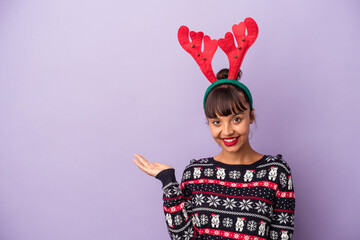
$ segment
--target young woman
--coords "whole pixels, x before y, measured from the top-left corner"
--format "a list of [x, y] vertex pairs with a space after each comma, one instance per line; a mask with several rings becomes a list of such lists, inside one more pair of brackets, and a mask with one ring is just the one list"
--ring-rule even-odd
[[[176, 240], [204, 239], [213, 240], [243, 239], [248, 240], [261, 240], [270, 239], [289, 240], [293, 237], [294, 222], [295, 198], [290, 168], [286, 161], [282, 160], [282, 155], [264, 155], [257, 152], [251, 147], [249, 140], [250, 126], [255, 120], [251, 94], [244, 85], [235, 80], [228, 79], [228, 69], [223, 69], [216, 76], [218, 80], [209, 87], [204, 99], [204, 109], [212, 136], [221, 148], [221, 152], [215, 156], [191, 161], [185, 168], [180, 186], [176, 180], [174, 170], [171, 166], [156, 162], [152, 163], [136, 153], [133, 161], [142, 171], [162, 181], [163, 187], [163, 207], [166, 221], [171, 239]], [[238, 79], [240, 74], [236, 73]]]

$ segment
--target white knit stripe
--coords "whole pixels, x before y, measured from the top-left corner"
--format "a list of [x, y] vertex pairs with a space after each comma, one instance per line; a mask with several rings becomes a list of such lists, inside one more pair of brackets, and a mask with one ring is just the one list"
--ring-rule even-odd
[[285, 229], [294, 230], [294, 228], [292, 227], [279, 225], [275, 225], [271, 224], [271, 227]]
[[172, 182], [166, 185], [162, 188], [164, 190], [169, 187], [169, 186], [178, 184], [178, 182]]
[[280, 166], [285, 169], [285, 170], [289, 175], [290, 173], [290, 172], [287, 167], [283, 164], [276, 162], [271, 162], [266, 164], [260, 165], [256, 168], [260, 168], [273, 165], [277, 165]]
[[192, 220], [189, 218], [187, 222], [184, 227], [183, 227], [180, 229], [175, 230], [171, 228], [168, 228], [170, 231], [176, 233], [184, 231], [186, 227], [187, 228], [188, 227], [191, 222], [192, 224]]
[[198, 164], [192, 164], [185, 167], [185, 170], [191, 167], [193, 167], [196, 166], [194, 167], [199, 166], [209, 166], [207, 167], [212, 166], [213, 166], [212, 162], [211, 164], [200, 163]]
[[245, 216], [255, 217], [263, 219], [269, 222], [271, 222], [271, 219], [261, 215], [250, 213], [239, 212], [235, 212], [229, 211], [221, 210], [206, 208], [193, 208], [192, 210], [196, 212], [201, 211], [217, 212], [220, 213], [232, 215]]

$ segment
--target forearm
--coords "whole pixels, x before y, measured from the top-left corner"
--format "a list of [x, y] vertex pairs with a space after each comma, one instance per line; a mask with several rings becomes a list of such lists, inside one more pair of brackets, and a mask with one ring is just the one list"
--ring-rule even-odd
[[283, 184], [279, 183], [279, 188], [276, 193], [276, 195], [273, 206], [272, 222], [270, 228], [269, 234], [271, 239], [276, 239], [278, 237], [282, 239], [290, 240], [293, 238], [294, 230], [295, 205], [295, 195], [291, 178], [291, 174], [289, 169], [288, 176], [289, 181], [282, 181]]
[[193, 239], [195, 232], [191, 214], [191, 199], [186, 189], [182, 190], [180, 189], [179, 184], [176, 180], [175, 173], [175, 169], [166, 169], [159, 173], [156, 177], [158, 179], [162, 182], [163, 186], [163, 208], [167, 225], [170, 235], [173, 240], [184, 239]]

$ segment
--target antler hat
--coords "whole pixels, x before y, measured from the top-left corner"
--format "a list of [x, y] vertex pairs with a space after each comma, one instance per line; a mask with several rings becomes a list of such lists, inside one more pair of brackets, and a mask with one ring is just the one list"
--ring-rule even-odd
[[[242, 83], [236, 80], [236, 77], [240, 69], [242, 62], [247, 51], [255, 41], [258, 35], [258, 27], [255, 21], [251, 18], [246, 18], [243, 22], [233, 25], [232, 29], [234, 36], [231, 32], [227, 32], [224, 38], [218, 40], [214, 39], [213, 40], [202, 32], [197, 32], [191, 31], [190, 33], [191, 43], [189, 40], [189, 28], [185, 26], [181, 26], [178, 31], [178, 39], [180, 44], [194, 59], [207, 79], [212, 83], [206, 90], [203, 102], [203, 105], [205, 109], [206, 98], [211, 90], [217, 85], [227, 83], [236, 85], [245, 91], [250, 101], [250, 110], [252, 110], [253, 103], [251, 94], [248, 88]], [[218, 80], [215, 75], [211, 65], [212, 59], [216, 51], [218, 46], [226, 53], [229, 61], [229, 68], [228, 79], [222, 79]], [[204, 39], [204, 50], [201, 52], [201, 47]], [[238, 46], [235, 46], [234, 35]], [[247, 35], [244, 34], [247, 29]]]

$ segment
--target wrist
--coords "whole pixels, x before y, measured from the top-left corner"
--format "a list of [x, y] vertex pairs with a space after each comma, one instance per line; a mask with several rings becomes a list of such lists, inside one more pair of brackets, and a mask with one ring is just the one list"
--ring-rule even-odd
[[155, 178], [159, 179], [162, 182], [163, 186], [163, 187], [172, 182], [176, 182], [175, 171], [175, 169], [174, 168], [171, 168], [163, 170], [156, 175]]

